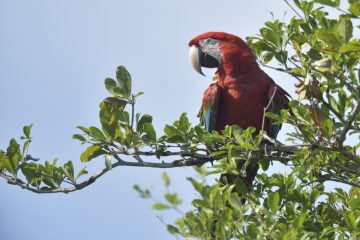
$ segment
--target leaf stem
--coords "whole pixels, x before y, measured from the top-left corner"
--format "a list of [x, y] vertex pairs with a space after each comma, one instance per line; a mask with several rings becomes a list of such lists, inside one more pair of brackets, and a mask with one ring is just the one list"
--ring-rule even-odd
[[131, 130], [133, 131], [134, 116], [135, 112], [135, 100], [134, 95], [132, 95], [131, 102]]

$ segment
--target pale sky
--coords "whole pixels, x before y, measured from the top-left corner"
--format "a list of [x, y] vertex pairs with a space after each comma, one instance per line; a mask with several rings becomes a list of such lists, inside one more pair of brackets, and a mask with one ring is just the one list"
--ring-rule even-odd
[[[77, 132], [76, 125], [99, 126], [98, 115], [98, 103], [108, 95], [103, 83], [106, 77], [114, 77], [117, 65], [125, 65], [133, 76], [134, 91], [144, 91], [145, 95], [138, 99], [136, 110], [153, 115], [156, 129], [161, 132], [164, 125], [177, 119], [182, 112], [187, 112], [191, 122], [198, 124], [197, 114], [203, 93], [209, 83], [214, 70], [206, 71], [208, 77], [203, 77], [195, 72], [188, 61], [188, 41], [196, 35], [209, 31], [224, 31], [244, 37], [257, 34], [264, 22], [272, 19], [271, 12], [278, 18], [288, 20], [292, 15], [286, 5], [280, 0], [223, 0], [134, 1], [114, 0], [99, 1], [87, 0], [64, 0], [60, 1], [36, 0], [0, 0], [0, 91], [1, 122], [0, 127], [0, 148], [5, 149], [11, 137], [20, 137], [24, 125], [33, 123], [31, 154], [44, 160], [51, 160], [58, 157], [61, 164], [68, 160], [73, 160], [77, 169], [87, 166], [91, 174], [104, 167], [104, 161], [100, 158], [86, 164], [80, 163], [79, 157], [85, 147], [70, 137]], [[70, 194], [38, 195], [8, 184], [0, 178], [0, 215], [0, 240], [42, 240], [85, 239], [89, 240], [104, 239], [171, 239], [164, 226], [155, 215], [163, 215], [164, 221], [170, 223], [178, 214], [171, 212], [156, 212], [151, 209], [152, 202], [141, 199], [131, 187], [136, 184], [153, 189], [154, 195], [160, 199], [164, 189], [161, 179], [162, 170], [125, 167], [116, 169], [103, 177], [86, 189]], [[184, 210], [189, 207], [189, 201], [195, 197], [194, 191], [185, 178], [194, 173], [188, 168], [167, 170], [173, 182], [171, 188], [179, 193], [185, 203]], [[293, 95], [294, 80], [289, 76], [265, 69], [271, 77]], [[282, 129], [279, 140], [284, 138], [287, 128]]]

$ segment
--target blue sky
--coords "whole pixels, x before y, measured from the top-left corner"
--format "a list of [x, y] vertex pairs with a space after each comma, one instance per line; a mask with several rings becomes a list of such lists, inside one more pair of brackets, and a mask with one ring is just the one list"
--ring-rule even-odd
[[[272, 19], [270, 12], [282, 20], [285, 12], [289, 10], [283, 1], [245, 0], [216, 1], [212, 0], [144, 1], [92, 1], [76, 0], [48, 1], [0, 0], [0, 91], [1, 122], [0, 127], [0, 149], [6, 148], [10, 138], [20, 136], [23, 125], [35, 123], [32, 133], [34, 140], [31, 146], [31, 154], [44, 160], [51, 160], [58, 156], [60, 163], [72, 159], [78, 170], [86, 164], [80, 164], [79, 157], [85, 147], [71, 138], [78, 125], [98, 125], [98, 103], [108, 95], [103, 84], [105, 77], [114, 77], [116, 66], [125, 65], [132, 74], [134, 91], [144, 91], [145, 95], [140, 98], [136, 106], [137, 111], [153, 115], [156, 129], [162, 131], [163, 126], [176, 120], [182, 112], [187, 112], [192, 124], [199, 122], [196, 117], [201, 101], [203, 91], [210, 82], [212, 71], [207, 71], [206, 79], [192, 69], [188, 60], [188, 41], [198, 34], [209, 31], [224, 31], [244, 37], [256, 34], [265, 21]], [[152, 202], [141, 200], [131, 187], [136, 184], [153, 189], [158, 198], [163, 191], [161, 176], [162, 170], [133, 168], [116, 168], [84, 190], [70, 194], [38, 195], [7, 184], [0, 179], [1, 201], [0, 239], [8, 240], [33, 239], [41, 240], [74, 239], [171, 239], [162, 223], [155, 216], [161, 214], [166, 222], [171, 222], [177, 214], [169, 212], [158, 213], [151, 209]], [[184, 210], [195, 194], [185, 177], [193, 174], [191, 168], [167, 170], [173, 183], [171, 188], [179, 192], [185, 203]], [[276, 81], [293, 95], [294, 80], [288, 76], [265, 69]], [[91, 173], [105, 167], [101, 158], [86, 165]], [[279, 138], [283, 138], [288, 128], [284, 128]], [[284, 18], [288, 20], [293, 13], [289, 12]]]

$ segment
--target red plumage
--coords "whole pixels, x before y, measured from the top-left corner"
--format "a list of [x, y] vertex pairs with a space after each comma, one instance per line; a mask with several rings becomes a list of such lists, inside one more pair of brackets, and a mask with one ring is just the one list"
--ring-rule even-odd
[[[256, 61], [255, 57], [245, 42], [237, 36], [221, 32], [209, 32], [198, 36], [190, 41], [189, 46], [195, 46], [200, 47], [199, 42], [205, 39], [214, 39], [219, 40], [219, 45], [221, 52], [221, 63], [216, 73], [218, 79], [216, 83], [211, 84], [204, 94], [200, 116], [204, 115], [207, 107], [210, 107], [215, 114], [212, 115], [215, 119], [214, 129], [220, 132], [227, 125], [237, 125], [244, 129], [251, 126], [255, 127], [258, 131], [262, 129], [264, 109], [270, 103], [268, 111], [276, 112], [283, 108], [287, 107], [289, 94], [274, 82], [266, 73], [261, 70]], [[270, 119], [265, 119], [263, 131], [264, 130], [271, 136], [275, 138], [280, 128], [279, 125], [275, 131]], [[246, 181], [250, 185], [257, 173], [257, 169], [251, 169], [247, 172]]]

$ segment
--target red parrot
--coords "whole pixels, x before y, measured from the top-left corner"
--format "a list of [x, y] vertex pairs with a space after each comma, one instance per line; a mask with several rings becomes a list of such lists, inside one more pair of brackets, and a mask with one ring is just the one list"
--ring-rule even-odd
[[[281, 109], [286, 108], [288, 105], [290, 95], [273, 81], [258, 65], [255, 57], [245, 42], [240, 38], [234, 35], [222, 32], [209, 32], [200, 35], [192, 39], [189, 43], [190, 50], [189, 55], [193, 68], [202, 75], [204, 75], [200, 67], [213, 68], [217, 68], [216, 75], [217, 81], [209, 86], [204, 93], [201, 108], [199, 114], [200, 119], [208, 131], [215, 130], [219, 132], [227, 125], [237, 125], [244, 129], [252, 126], [258, 130], [265, 130], [270, 137], [275, 139], [282, 125], [273, 125], [271, 120], [266, 118], [263, 126], [264, 109], [268, 106], [267, 111], [279, 114]], [[257, 173], [259, 165], [247, 166], [245, 178], [242, 178], [249, 187], [251, 185]], [[227, 182], [234, 183], [236, 176], [226, 174]]]

